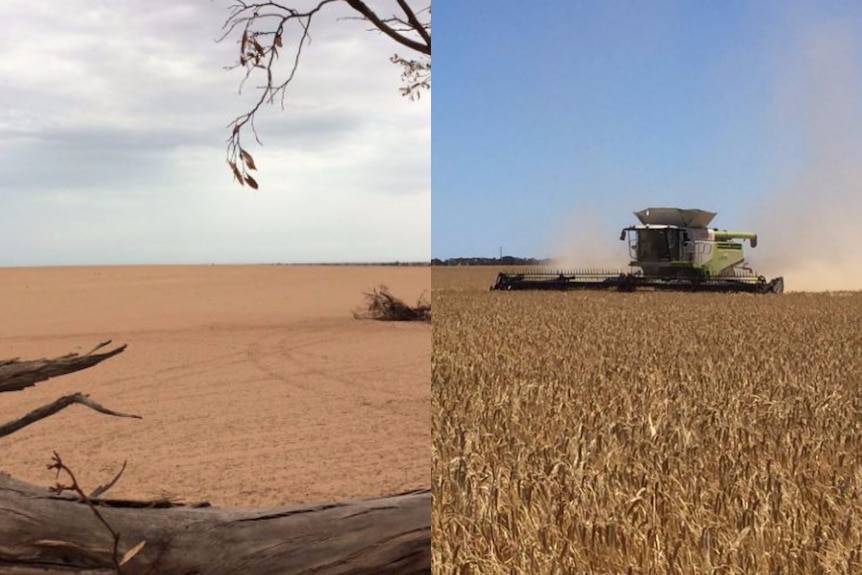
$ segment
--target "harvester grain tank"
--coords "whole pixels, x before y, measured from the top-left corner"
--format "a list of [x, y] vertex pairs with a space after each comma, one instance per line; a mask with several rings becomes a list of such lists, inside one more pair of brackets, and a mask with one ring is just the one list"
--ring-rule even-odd
[[742, 242], [747, 240], [752, 248], [757, 247], [757, 236], [754, 232], [722, 230], [708, 227], [717, 213], [697, 209], [663, 208], [648, 208], [634, 213], [641, 223], [623, 229], [619, 239], [628, 242], [630, 256], [629, 271], [587, 270], [558, 270], [536, 269], [499, 273], [493, 290], [551, 289], [556, 290], [579, 289], [614, 289], [630, 291], [640, 288], [686, 291], [743, 292], [758, 293], [782, 293], [784, 288], [782, 276], [769, 280], [753, 271], [745, 261]]

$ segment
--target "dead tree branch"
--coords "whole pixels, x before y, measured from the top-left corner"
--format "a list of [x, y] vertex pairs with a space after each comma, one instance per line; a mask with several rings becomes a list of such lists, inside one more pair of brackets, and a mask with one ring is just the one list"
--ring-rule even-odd
[[91, 399], [86, 395], [79, 392], [74, 394], [63, 396], [51, 403], [40, 407], [32, 411], [20, 418], [4, 424], [0, 425], [0, 437], [8, 436], [31, 424], [55, 414], [60, 411], [73, 404], [80, 404], [107, 415], [121, 417], [141, 419], [139, 415], [127, 414], [108, 409]]
[[[63, 462], [56, 450], [53, 454], [52, 462], [47, 469], [56, 470], [58, 479], [61, 472], [66, 472], [71, 482], [70, 484], [63, 484], [58, 481], [50, 490], [60, 495], [66, 491], [74, 491], [90, 509], [95, 516], [111, 535], [113, 540], [113, 548], [111, 558], [114, 570], [118, 575], [122, 573], [122, 566], [143, 548], [145, 542], [141, 542], [127, 551], [121, 559], [119, 549], [121, 536], [119, 532], [115, 531], [93, 503], [90, 497], [83, 491], [71, 469]], [[118, 475], [109, 485], [113, 485], [119, 477]]]
[[35, 385], [48, 379], [82, 370], [96, 365], [123, 352], [126, 348], [125, 344], [108, 352], [100, 353], [95, 352], [111, 344], [111, 339], [97, 345], [94, 349], [83, 355], [72, 353], [56, 358], [21, 361], [17, 358], [9, 360], [0, 360], [0, 393], [18, 391]]
[[126, 468], [127, 463], [128, 462], [124, 461], [122, 466], [118, 473], [107, 483], [99, 486], [90, 493], [89, 497], [92, 499], [98, 498], [105, 493], [112, 487], [113, 487], [120, 478], [124, 472]]
[[[23, 361], [18, 358], [0, 361], [0, 392], [9, 392], [22, 390], [48, 379], [82, 370], [96, 365], [123, 352], [127, 348], [125, 344], [110, 351], [102, 353], [96, 353], [110, 344], [110, 339], [99, 344], [84, 355], [73, 353], [55, 358]], [[48, 417], [74, 404], [80, 404], [106, 415], [141, 419], [138, 415], [126, 414], [109, 409], [79, 392], [61, 397], [53, 402], [37, 408], [18, 419], [0, 425], [0, 437], [8, 436], [31, 424]]]

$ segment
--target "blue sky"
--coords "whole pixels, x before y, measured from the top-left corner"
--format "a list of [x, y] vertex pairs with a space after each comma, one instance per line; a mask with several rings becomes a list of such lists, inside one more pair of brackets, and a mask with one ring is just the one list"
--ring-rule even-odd
[[[435, 4], [435, 90], [432, 106], [432, 257], [496, 256], [501, 245], [506, 255], [551, 256], [572, 248], [565, 243], [582, 230], [595, 240], [594, 250], [626, 258], [617, 234], [620, 228], [635, 222], [634, 211], [651, 206], [692, 207], [718, 212], [714, 226], [756, 230], [777, 260], [781, 255], [774, 245], [793, 239], [779, 234], [787, 221], [808, 227], [815, 196], [830, 188], [820, 214], [860, 204], [859, 147], [862, 47], [862, 2], [651, 2], [547, 1], [539, 3], [477, 0]], [[839, 171], [841, 181], [825, 181]]]

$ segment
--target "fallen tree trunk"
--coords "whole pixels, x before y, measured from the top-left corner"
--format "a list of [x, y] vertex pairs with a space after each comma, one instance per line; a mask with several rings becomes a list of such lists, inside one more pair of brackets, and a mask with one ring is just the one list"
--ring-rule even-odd
[[[145, 574], [207, 575], [245, 573], [283, 575], [306, 573], [326, 574], [430, 574], [430, 491], [424, 490], [382, 498], [329, 504], [250, 510], [189, 506], [164, 502], [153, 503], [113, 500], [92, 500], [104, 518], [120, 536], [120, 556], [144, 541], [143, 547], [120, 570], [126, 574]], [[113, 538], [80, 497], [62, 495], [0, 475], [0, 572], [20, 575], [36, 573], [114, 573]]]

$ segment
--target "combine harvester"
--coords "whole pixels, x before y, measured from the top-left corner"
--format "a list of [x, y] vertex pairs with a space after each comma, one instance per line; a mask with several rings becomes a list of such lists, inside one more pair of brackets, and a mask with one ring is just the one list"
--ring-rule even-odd
[[744, 259], [742, 242], [733, 240], [749, 240], [752, 248], [757, 246], [756, 233], [721, 230], [707, 227], [717, 213], [694, 209], [664, 208], [649, 208], [635, 213], [642, 225], [631, 226], [623, 229], [619, 240], [629, 240], [630, 262], [628, 271], [580, 270], [563, 271], [538, 269], [499, 273], [492, 290], [525, 290], [616, 289], [622, 291], [633, 291], [638, 288], [684, 291], [737, 292], [760, 293], [782, 293], [784, 289], [783, 277], [768, 280], [749, 268]]

